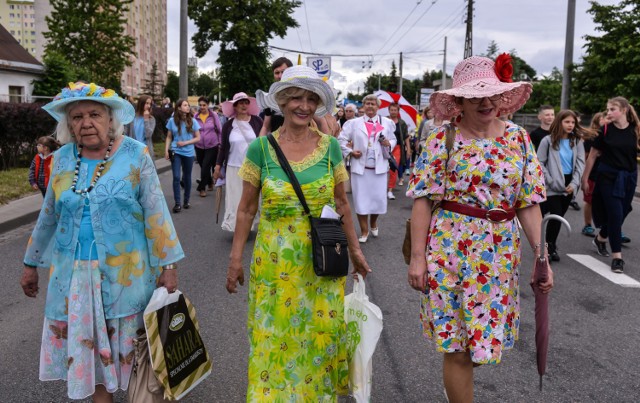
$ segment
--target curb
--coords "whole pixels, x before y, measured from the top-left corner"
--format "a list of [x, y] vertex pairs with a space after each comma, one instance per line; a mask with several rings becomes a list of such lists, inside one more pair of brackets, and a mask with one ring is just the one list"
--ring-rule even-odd
[[[42, 197], [39, 193], [33, 195], [27, 196], [10, 202], [6, 205], [0, 206], [0, 234], [10, 231], [22, 226], [36, 221], [41, 209], [42, 201]], [[171, 166], [170, 162], [163, 159], [156, 159], [156, 170], [159, 175], [167, 171], [171, 170]]]

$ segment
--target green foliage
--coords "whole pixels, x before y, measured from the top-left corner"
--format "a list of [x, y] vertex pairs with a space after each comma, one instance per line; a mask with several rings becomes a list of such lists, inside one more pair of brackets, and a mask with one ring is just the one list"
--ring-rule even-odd
[[214, 2], [207, 0], [191, 0], [189, 4], [189, 17], [194, 21], [199, 30], [192, 38], [197, 57], [203, 57], [216, 41], [221, 44], [217, 62], [220, 66], [220, 78], [225, 89], [227, 97], [241, 91], [253, 93], [260, 88], [267, 89], [272, 80], [272, 73], [269, 69], [268, 41], [276, 36], [284, 37], [289, 27], [296, 28], [299, 24], [291, 17], [292, 11], [302, 3], [296, 0], [218, 0]]
[[588, 13], [592, 14], [596, 25], [595, 30], [603, 34], [600, 36], [586, 35], [585, 54], [581, 65], [577, 66], [574, 76], [574, 84], [572, 90], [572, 106], [584, 113], [594, 113], [604, 109], [609, 98], [616, 96], [624, 96], [633, 104], [640, 104], [640, 32], [638, 28], [640, 24], [640, 0], [622, 0], [616, 5], [601, 5], [596, 2], [592, 1]]
[[148, 74], [148, 78], [144, 80], [145, 84], [142, 89], [145, 94], [150, 95], [154, 102], [159, 103], [161, 95], [162, 87], [158, 71], [157, 62], [153, 61], [152, 68]]
[[198, 76], [196, 83], [195, 90], [195, 95], [201, 96], [205, 96], [209, 98], [214, 91], [214, 81], [212, 77], [208, 74], [203, 73]]
[[537, 113], [540, 106], [546, 104], [556, 106], [560, 103], [562, 87], [562, 74], [555, 66], [549, 76], [544, 76], [539, 80], [533, 83], [533, 90], [530, 98], [520, 111], [522, 113]]
[[73, 82], [76, 78], [76, 74], [73, 67], [65, 57], [57, 52], [51, 51], [44, 56], [44, 61], [45, 71], [42, 79], [33, 81], [34, 87], [33, 96], [40, 96], [53, 97], [59, 93], [61, 89], [67, 86], [69, 82]]
[[47, 42], [45, 53], [55, 52], [68, 56], [69, 62], [76, 66], [83, 66], [83, 71], [77, 78], [93, 82], [119, 92], [121, 75], [125, 67], [131, 65], [130, 56], [137, 56], [133, 50], [135, 46], [135, 40], [124, 32], [123, 27], [127, 21], [125, 15], [129, 10], [128, 5], [134, 0], [51, 0], [52, 13], [46, 17], [48, 31], [43, 32]]
[[167, 71], [167, 81], [166, 85], [164, 89], [164, 96], [170, 98], [172, 102], [176, 102], [179, 96], [179, 77], [177, 73], [173, 71]]
[[36, 142], [37, 138], [44, 135], [48, 135], [54, 132], [56, 124], [55, 120], [37, 104], [15, 103], [0, 103], [0, 169], [6, 169], [23, 166], [29, 166], [31, 159], [36, 154]]

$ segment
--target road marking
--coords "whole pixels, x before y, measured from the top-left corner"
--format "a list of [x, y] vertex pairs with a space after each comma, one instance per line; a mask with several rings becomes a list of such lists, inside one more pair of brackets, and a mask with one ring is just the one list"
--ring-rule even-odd
[[634, 288], [640, 288], [640, 282], [639, 282], [625, 274], [613, 273], [609, 266], [589, 255], [575, 254], [568, 254], [566, 255], [610, 281], [623, 287]]

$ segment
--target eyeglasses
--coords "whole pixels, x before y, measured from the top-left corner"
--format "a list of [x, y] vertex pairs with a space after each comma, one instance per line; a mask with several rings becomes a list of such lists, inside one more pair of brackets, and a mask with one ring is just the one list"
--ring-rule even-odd
[[497, 101], [501, 99], [502, 98], [502, 94], [497, 94], [489, 97], [475, 98], [467, 98], [470, 103], [475, 104], [479, 104], [486, 98], [487, 98], [491, 101]]

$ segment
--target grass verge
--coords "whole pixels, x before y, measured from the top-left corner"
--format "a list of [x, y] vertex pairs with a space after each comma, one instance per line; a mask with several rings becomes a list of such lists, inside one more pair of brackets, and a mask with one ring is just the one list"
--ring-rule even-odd
[[15, 168], [13, 169], [0, 171], [0, 204], [5, 204], [12, 200], [33, 194], [38, 194], [40, 190], [33, 190], [28, 182], [29, 168]]

